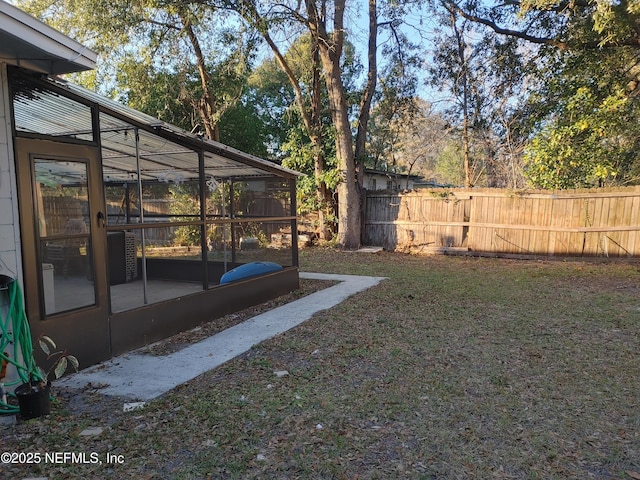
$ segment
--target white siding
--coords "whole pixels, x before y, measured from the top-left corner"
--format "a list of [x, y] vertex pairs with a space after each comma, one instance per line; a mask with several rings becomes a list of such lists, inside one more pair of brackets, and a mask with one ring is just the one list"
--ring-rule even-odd
[[[0, 200], [0, 273], [17, 279], [22, 286], [22, 278], [20, 238], [18, 219], [17, 189], [10, 116], [8, 84], [6, 64], [0, 63]], [[18, 381], [18, 374], [15, 368], [9, 364], [4, 382], [11, 386], [7, 388], [12, 391]], [[8, 313], [9, 299], [5, 292], [0, 292], [0, 317], [5, 319]], [[22, 361], [18, 356], [18, 362]], [[8, 329], [11, 331], [11, 324]]]
[[0, 65], [0, 191], [0, 273], [11, 276], [21, 278], [20, 257], [20, 235], [19, 231], [15, 167], [13, 153], [13, 144], [11, 134], [11, 129], [7, 72], [5, 63]]

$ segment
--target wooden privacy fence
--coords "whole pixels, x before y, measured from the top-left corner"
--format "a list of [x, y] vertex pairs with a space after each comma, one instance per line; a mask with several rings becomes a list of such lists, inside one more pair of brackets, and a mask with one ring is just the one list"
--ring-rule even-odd
[[463, 250], [472, 252], [541, 255], [629, 257], [640, 257], [640, 187], [610, 189], [550, 191], [520, 191], [497, 189], [445, 189], [423, 190], [397, 194], [372, 192], [367, 195], [365, 204], [364, 237], [365, 244], [382, 246], [390, 250], [425, 251]]

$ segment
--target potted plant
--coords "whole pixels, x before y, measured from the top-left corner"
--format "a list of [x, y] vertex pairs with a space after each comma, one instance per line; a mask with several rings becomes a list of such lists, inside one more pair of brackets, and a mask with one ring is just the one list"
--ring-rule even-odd
[[38, 345], [47, 357], [47, 361], [54, 360], [47, 371], [38, 366], [30, 372], [29, 381], [15, 388], [14, 392], [18, 400], [20, 415], [22, 419], [30, 419], [49, 414], [50, 412], [50, 389], [51, 385], [50, 378], [52, 374], [55, 380], [59, 378], [71, 367], [77, 372], [79, 364], [77, 358], [69, 353], [65, 350], [58, 350], [54, 341], [49, 337], [45, 335], [41, 335], [38, 339]]

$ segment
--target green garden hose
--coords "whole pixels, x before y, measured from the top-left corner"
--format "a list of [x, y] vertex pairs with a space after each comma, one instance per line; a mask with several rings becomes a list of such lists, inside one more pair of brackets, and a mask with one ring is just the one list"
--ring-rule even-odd
[[[6, 289], [9, 300], [6, 319], [2, 317], [0, 311], [0, 362], [15, 365], [19, 379], [4, 385], [12, 386], [21, 383], [27, 383], [32, 380], [42, 380], [33, 355], [33, 347], [30, 329], [22, 301], [22, 292], [18, 282], [14, 280], [8, 283]], [[0, 399], [0, 414], [11, 413], [17, 413], [19, 408]], [[21, 357], [22, 363], [17, 362]]]

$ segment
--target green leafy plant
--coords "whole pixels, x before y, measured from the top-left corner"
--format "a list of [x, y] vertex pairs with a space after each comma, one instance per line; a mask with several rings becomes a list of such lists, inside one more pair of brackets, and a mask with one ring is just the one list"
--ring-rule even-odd
[[48, 336], [44, 335], [40, 335], [37, 340], [39, 347], [47, 357], [47, 362], [52, 361], [50, 367], [46, 370], [39, 366], [38, 367], [38, 373], [41, 378], [41, 382], [47, 383], [51, 374], [53, 374], [54, 379], [59, 379], [71, 366], [76, 372], [78, 371], [79, 363], [76, 357], [68, 353], [68, 350], [58, 350], [55, 341]]
[[260, 224], [252, 223], [243, 226], [243, 236], [256, 238], [260, 247], [263, 248], [267, 247], [270, 243], [269, 239], [263, 229], [262, 229]]

